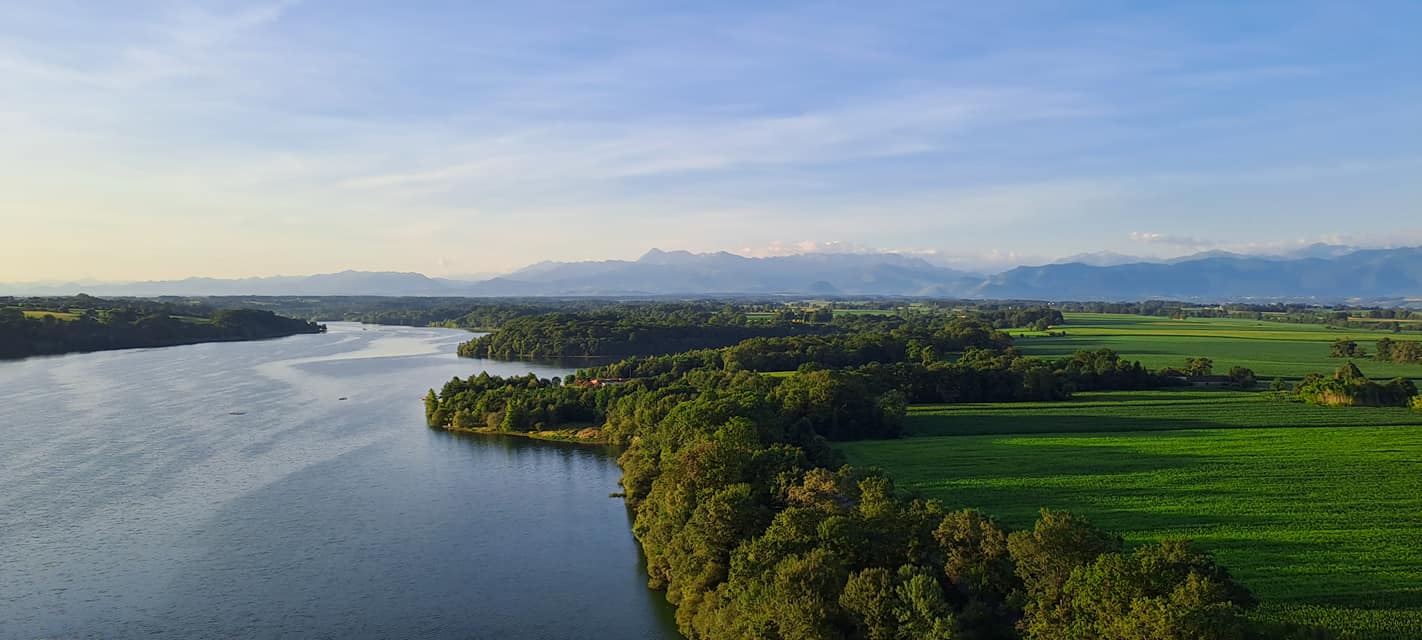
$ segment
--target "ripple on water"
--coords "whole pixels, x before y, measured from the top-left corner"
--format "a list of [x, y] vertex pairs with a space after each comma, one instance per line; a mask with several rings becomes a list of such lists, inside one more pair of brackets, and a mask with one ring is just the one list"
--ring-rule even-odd
[[607, 498], [619, 473], [606, 451], [505, 439], [459, 437], [423, 428], [419, 396], [430, 387], [486, 367], [499, 374], [563, 375], [568, 368], [455, 359], [454, 346], [470, 334], [451, 330], [359, 326], [336, 322], [328, 334], [262, 341], [81, 354], [0, 363], [0, 484], [1, 537], [0, 637], [348, 637], [675, 638], [661, 595], [647, 591], [623, 504]]

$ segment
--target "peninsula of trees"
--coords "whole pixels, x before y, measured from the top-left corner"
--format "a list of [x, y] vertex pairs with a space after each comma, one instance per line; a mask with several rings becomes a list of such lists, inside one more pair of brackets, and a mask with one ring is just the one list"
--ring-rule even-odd
[[946, 510], [939, 502], [902, 495], [883, 472], [845, 466], [829, 441], [897, 436], [908, 402], [1026, 401], [1060, 399], [1080, 390], [1140, 389], [1172, 382], [1104, 348], [1057, 358], [1023, 357], [990, 318], [946, 312], [927, 312], [905, 316], [863, 316], [839, 324], [836, 333], [753, 338], [727, 347], [628, 359], [561, 379], [481, 376], [454, 379], [424, 399], [430, 426], [525, 431], [569, 424], [601, 429], [608, 441], [624, 445], [622, 487], [635, 513], [634, 532], [647, 557], [650, 583], [675, 604], [678, 627], [690, 638], [1022, 639], [1039, 640], [1117, 638], [1240, 640], [1255, 638], [1328, 638], [1327, 632], [1261, 623], [1248, 614], [1256, 599], [1207, 553], [1180, 539], [1126, 548], [1118, 537], [1066, 512], [1043, 511], [1033, 527], [1013, 532], [984, 512]]
[[311, 322], [280, 316], [270, 311], [246, 309], [214, 309], [201, 305], [183, 305], [135, 299], [109, 300], [81, 295], [61, 298], [0, 298], [0, 359], [72, 352], [167, 346], [203, 342], [264, 339], [324, 331], [324, 326]]

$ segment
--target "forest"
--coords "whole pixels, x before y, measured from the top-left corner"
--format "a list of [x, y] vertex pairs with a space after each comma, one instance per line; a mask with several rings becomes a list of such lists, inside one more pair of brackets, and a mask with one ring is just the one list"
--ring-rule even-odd
[[617, 307], [571, 313], [551, 313], [511, 318], [496, 331], [461, 345], [458, 351], [460, 356], [508, 359], [524, 358], [623, 357], [660, 354], [731, 345], [749, 338], [831, 333], [838, 330], [822, 322], [787, 321], [748, 322], [745, 314], [729, 307], [711, 308], [680, 304]]
[[323, 325], [278, 315], [270, 311], [247, 309], [214, 309], [201, 304], [177, 304], [137, 299], [110, 300], [81, 295], [61, 298], [0, 298], [0, 358], [16, 358], [37, 355], [145, 347], [155, 347], [216, 341], [267, 339], [305, 333], [318, 333], [324, 330]]
[[[459, 356], [503, 359], [588, 357], [599, 358], [626, 358], [741, 345], [734, 357], [740, 360], [750, 357], [776, 357], [757, 352], [769, 343], [790, 350], [836, 349], [845, 345], [833, 336], [848, 335], [851, 349], [875, 348], [865, 340], [888, 335], [881, 330], [885, 322], [923, 323], [924, 319], [946, 317], [949, 312], [930, 309], [907, 310], [896, 314], [857, 313], [860, 309], [838, 309], [830, 303], [790, 306], [772, 306], [773, 311], [754, 311], [762, 305], [690, 303], [650, 303], [633, 305], [615, 305], [578, 311], [531, 314], [508, 319], [498, 330], [460, 346]], [[1061, 320], [1061, 312], [1043, 307], [957, 310], [955, 315], [980, 320], [988, 328], [1044, 327]], [[808, 360], [837, 366], [841, 359], [823, 353]], [[907, 345], [912, 359], [920, 359], [923, 341]], [[775, 365], [763, 361], [752, 364], [740, 362], [741, 367], [768, 370]], [[880, 352], [878, 360], [887, 361], [904, 356]], [[800, 337], [798, 341], [778, 341], [774, 339]], [[793, 369], [795, 365], [781, 365], [781, 369]]]
[[675, 604], [678, 627], [690, 638], [790, 638], [1164, 639], [1329, 638], [1325, 631], [1251, 617], [1257, 600], [1204, 550], [1178, 538], [1127, 547], [1121, 538], [1069, 513], [1043, 510], [1033, 525], [1015, 531], [980, 510], [956, 509], [899, 491], [890, 477], [876, 469], [847, 467], [830, 442], [896, 437], [901, 431], [908, 403], [1061, 400], [1076, 392], [1159, 387], [1171, 381], [1105, 348], [1056, 357], [1027, 357], [989, 319], [950, 312], [931, 312], [913, 316], [860, 316], [837, 333], [754, 338], [729, 347], [632, 358], [560, 379], [481, 376], [453, 380], [425, 397], [427, 422], [435, 428], [476, 426], [515, 431], [570, 424], [600, 428], [608, 441], [624, 445], [622, 488], [635, 513], [634, 532], [648, 559], [649, 582]]

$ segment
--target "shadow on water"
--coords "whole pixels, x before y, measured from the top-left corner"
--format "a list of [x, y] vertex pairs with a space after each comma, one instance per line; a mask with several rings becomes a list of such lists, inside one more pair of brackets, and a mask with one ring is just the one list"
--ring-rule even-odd
[[406, 445], [379, 442], [301, 471], [224, 507], [193, 543], [199, 555], [168, 587], [168, 607], [133, 632], [181, 631], [185, 637], [310, 635], [345, 638], [421, 637], [542, 639], [579, 637], [678, 638], [671, 611], [662, 594], [646, 588], [645, 567], [631, 534], [626, 506], [609, 498], [619, 474], [612, 449], [499, 437], [480, 437], [430, 430], [428, 438]]

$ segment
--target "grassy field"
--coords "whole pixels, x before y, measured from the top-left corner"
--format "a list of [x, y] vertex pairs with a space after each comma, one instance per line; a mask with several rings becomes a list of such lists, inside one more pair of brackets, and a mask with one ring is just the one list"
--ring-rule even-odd
[[[1422, 413], [1399, 408], [1329, 408], [1284, 401], [1262, 392], [1185, 389], [1156, 391], [1083, 393], [1064, 403], [913, 405], [906, 419], [908, 439], [840, 444], [851, 464], [883, 467], [905, 489], [943, 500], [951, 507], [978, 507], [1017, 527], [1029, 527], [1041, 507], [1072, 510], [1139, 543], [1170, 536], [1189, 537], [1213, 553], [1263, 600], [1257, 616], [1325, 625], [1370, 639], [1422, 640]], [[1330, 342], [1347, 335], [1371, 351], [1375, 340], [1391, 333], [1235, 319], [1174, 320], [1135, 316], [1068, 313], [1064, 337], [1018, 330], [1017, 346], [1029, 355], [1058, 356], [1106, 346], [1151, 368], [1181, 365], [1187, 356], [1213, 358], [1218, 372], [1235, 365], [1250, 367], [1264, 383], [1276, 376], [1294, 379], [1311, 372], [1331, 372], [1343, 362], [1328, 356]], [[1356, 361], [1373, 378], [1422, 377], [1422, 366]], [[1420, 339], [1404, 332], [1398, 339]]]
[[[1066, 325], [1053, 327], [1053, 331], [1066, 331], [1068, 335], [1049, 337], [1022, 335], [1015, 342], [1024, 354], [1043, 356], [1069, 355], [1080, 349], [1110, 348], [1153, 369], [1165, 366], [1181, 366], [1186, 357], [1201, 356], [1214, 360], [1217, 371], [1223, 372], [1232, 366], [1243, 366], [1254, 370], [1262, 382], [1279, 376], [1294, 380], [1312, 372], [1331, 372], [1341, 364], [1341, 360], [1329, 357], [1329, 344], [1341, 337], [1352, 337], [1371, 353], [1378, 338], [1422, 339], [1416, 334], [1330, 329], [1324, 326], [1248, 320], [1195, 318], [1182, 320], [1141, 316], [1097, 314], [1066, 314]], [[1422, 365], [1389, 363], [1362, 360], [1357, 363], [1369, 377], [1384, 379], [1399, 376], [1422, 378]]]
[[976, 506], [1017, 527], [1029, 526], [1041, 506], [1072, 510], [1139, 543], [1167, 536], [1188, 536], [1213, 553], [1264, 601], [1260, 616], [1323, 624], [1356, 631], [1368, 638], [1422, 638], [1422, 429], [1410, 427], [1325, 427], [1302, 429], [1220, 429], [1092, 434], [915, 437], [901, 440], [849, 443], [841, 447], [853, 464], [883, 467], [905, 488], [945, 501], [951, 507]]
[[1158, 391], [1078, 393], [1071, 401], [1039, 403], [973, 403], [911, 406], [905, 422], [907, 432], [921, 436], [1151, 431], [1214, 428], [1346, 427], [1361, 424], [1376, 426], [1412, 425], [1422, 427], [1422, 413], [1399, 407], [1329, 407], [1279, 400], [1267, 393], [1230, 391], [1163, 390]]

